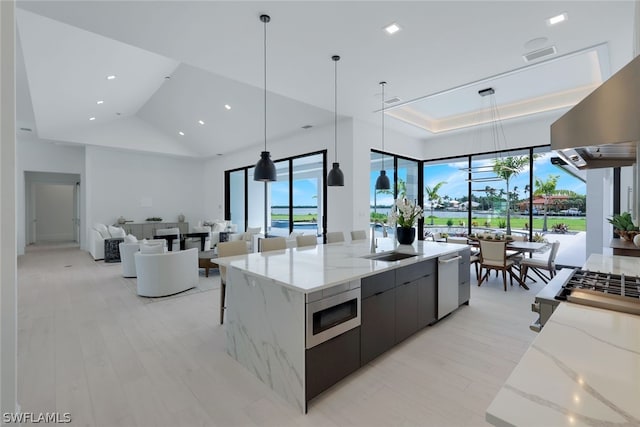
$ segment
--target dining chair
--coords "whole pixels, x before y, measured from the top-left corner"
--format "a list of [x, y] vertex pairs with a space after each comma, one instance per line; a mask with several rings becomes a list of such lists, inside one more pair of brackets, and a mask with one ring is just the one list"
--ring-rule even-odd
[[[511, 287], [513, 284], [513, 277], [520, 283], [520, 278], [513, 272], [514, 260], [507, 258], [506, 249], [507, 241], [496, 241], [480, 240], [480, 279], [477, 286], [481, 286], [484, 280], [487, 279], [491, 270], [502, 271], [503, 282], [505, 293], [507, 290], [507, 272], [509, 273]], [[487, 270], [483, 276], [483, 268]]]
[[263, 252], [278, 250], [283, 250], [287, 249], [287, 245], [285, 237], [271, 237], [269, 238], [265, 238], [260, 240], [260, 251]]
[[[217, 245], [218, 255], [220, 258], [224, 257], [248, 254], [248, 249], [245, 241], [241, 240], [235, 240], [237, 241], [222, 242]], [[219, 268], [221, 280], [220, 309], [220, 324], [223, 324], [224, 318], [225, 301], [226, 291], [226, 267], [221, 265]]]
[[[549, 282], [550, 279], [554, 277], [556, 273], [555, 259], [560, 245], [560, 241], [554, 241], [552, 245], [549, 255], [547, 259], [531, 258], [525, 258], [520, 263], [521, 270], [520, 273], [520, 279], [523, 280], [526, 278], [529, 269], [539, 277], [545, 284]], [[548, 277], [540, 270], [545, 270], [549, 272]]]
[[297, 247], [300, 247], [313, 246], [317, 245], [317, 237], [314, 235], [302, 235], [296, 237], [296, 241]]
[[344, 234], [343, 232], [339, 231], [337, 232], [327, 232], [326, 235], [327, 243], [334, 243], [343, 242], [345, 241]]
[[368, 236], [367, 237], [367, 232], [364, 230], [353, 230], [355, 231], [351, 231], [351, 240], [367, 240]]

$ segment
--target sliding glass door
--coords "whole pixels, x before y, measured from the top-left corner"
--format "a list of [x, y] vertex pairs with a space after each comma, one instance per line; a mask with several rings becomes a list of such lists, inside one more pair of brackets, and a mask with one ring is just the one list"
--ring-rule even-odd
[[267, 184], [253, 180], [253, 166], [227, 172], [225, 210], [226, 217], [232, 220], [233, 224], [238, 224], [238, 231], [242, 232], [248, 227], [261, 227], [264, 233], [264, 216], [266, 207], [267, 219], [267, 234], [286, 237], [293, 231], [322, 236], [324, 232], [326, 209], [326, 151], [321, 151], [275, 161], [277, 180]]

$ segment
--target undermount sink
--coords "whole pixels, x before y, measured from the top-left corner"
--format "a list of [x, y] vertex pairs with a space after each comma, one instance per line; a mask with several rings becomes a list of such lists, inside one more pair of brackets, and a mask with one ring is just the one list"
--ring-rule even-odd
[[362, 257], [363, 258], [379, 261], [396, 261], [417, 256], [417, 254], [413, 254], [398, 252], [386, 252], [384, 253], [367, 255]]

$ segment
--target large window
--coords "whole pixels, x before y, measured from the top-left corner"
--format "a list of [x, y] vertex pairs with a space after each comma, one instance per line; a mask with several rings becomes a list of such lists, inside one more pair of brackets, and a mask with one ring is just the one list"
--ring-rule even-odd
[[[382, 224], [388, 223], [388, 216], [392, 205], [396, 196], [396, 186], [394, 166], [395, 160], [393, 156], [374, 151], [372, 150], [370, 160], [370, 221], [373, 225], [377, 220], [376, 228], [376, 234], [382, 235]], [[385, 170], [390, 182], [390, 189], [386, 190], [376, 190], [375, 187], [376, 182], [382, 170]], [[394, 230], [387, 230], [392, 232]]]
[[226, 172], [226, 185], [225, 216], [238, 226], [238, 231], [243, 231], [248, 227], [264, 227], [265, 207], [266, 206], [268, 235], [288, 236], [292, 230], [319, 236], [323, 234], [323, 220], [326, 215], [325, 177], [326, 173], [326, 151], [322, 151], [275, 161], [277, 181], [269, 183], [253, 181], [253, 166]]
[[292, 159], [293, 169], [292, 177], [293, 225], [293, 230], [307, 234], [314, 233], [318, 236], [322, 235], [322, 222], [325, 210], [324, 207], [323, 186], [325, 174], [324, 171], [324, 158], [323, 154], [316, 154]]
[[[552, 160], [555, 156], [547, 146], [525, 149], [458, 157], [424, 162], [423, 171], [424, 188], [423, 205], [425, 209], [424, 234], [427, 238], [435, 233], [458, 234], [464, 235], [470, 232], [485, 232], [521, 234], [535, 241], [561, 241], [561, 246], [556, 259], [556, 265], [581, 266], [585, 261], [584, 244], [586, 225], [586, 186], [584, 174]], [[549, 254], [533, 254], [544, 258]]]
[[291, 216], [290, 211], [291, 206], [290, 201], [290, 185], [289, 160], [275, 162], [277, 178], [278, 179], [270, 184], [270, 208], [269, 212], [271, 217], [271, 228], [268, 232], [272, 235], [285, 237], [289, 235], [290, 231]]
[[424, 186], [423, 207], [425, 212], [424, 227], [424, 237], [430, 237], [436, 232], [442, 232], [446, 230], [450, 233], [459, 233], [467, 231], [468, 221], [468, 210], [469, 206], [475, 207], [477, 204], [472, 195], [471, 202], [469, 201], [468, 164], [468, 157], [425, 163], [423, 168], [424, 178]]
[[227, 198], [229, 206], [229, 215], [227, 215], [225, 219], [230, 219], [232, 218], [237, 225], [239, 230], [245, 230], [246, 226], [245, 221], [245, 212], [246, 202], [245, 193], [246, 171], [245, 169], [228, 172], [228, 185]]

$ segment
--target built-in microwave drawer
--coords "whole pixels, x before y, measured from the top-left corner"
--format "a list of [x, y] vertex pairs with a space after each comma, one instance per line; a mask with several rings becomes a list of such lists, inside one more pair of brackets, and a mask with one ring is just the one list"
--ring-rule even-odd
[[360, 311], [361, 311], [360, 288], [352, 289], [306, 304], [306, 348], [308, 349], [339, 335], [360, 325], [361, 321]]

